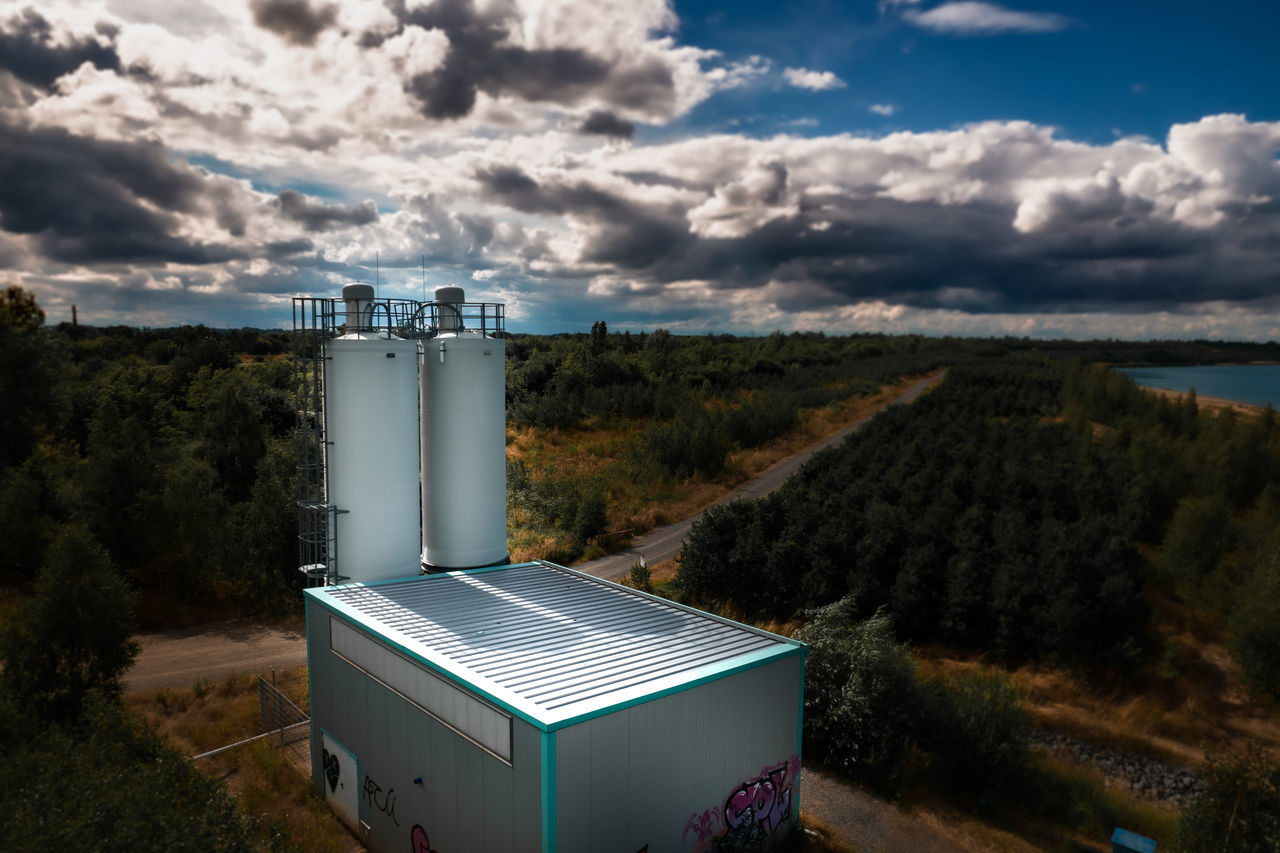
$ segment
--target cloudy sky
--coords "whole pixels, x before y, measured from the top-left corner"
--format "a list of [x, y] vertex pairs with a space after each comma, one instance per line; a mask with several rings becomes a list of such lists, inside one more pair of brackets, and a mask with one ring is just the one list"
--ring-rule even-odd
[[0, 283], [34, 291], [52, 319], [107, 324], [289, 327], [293, 294], [334, 295], [346, 281], [380, 282], [380, 295], [418, 297], [426, 289], [457, 282], [476, 300], [506, 302], [511, 331], [576, 331], [602, 318], [613, 328], [748, 332], [799, 329], [1086, 337], [1280, 339], [1280, 63], [1275, 62], [1280, 3], [1239, 0], [1089, 0], [772, 2], [711, 0], [103, 0], [99, 2], [0, 0]]

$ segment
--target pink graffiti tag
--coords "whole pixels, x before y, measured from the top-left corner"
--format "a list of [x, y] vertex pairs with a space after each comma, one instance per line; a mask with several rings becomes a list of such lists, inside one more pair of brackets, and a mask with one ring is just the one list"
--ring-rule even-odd
[[[687, 821], [682, 836], [682, 843], [687, 853], [737, 853], [741, 851], [756, 850], [792, 816], [794, 786], [802, 767], [799, 755], [795, 754], [776, 766], [762, 768], [758, 776], [743, 783], [729, 793], [722, 809], [715, 807], [700, 813], [695, 812]], [[688, 835], [694, 834], [694, 844], [690, 847]]]
[[700, 813], [694, 813], [688, 820], [682, 836], [683, 843], [690, 832], [693, 831], [698, 842], [705, 842], [713, 838], [723, 825], [722, 813], [718, 806]]
[[412, 853], [437, 853], [430, 846], [429, 839], [425, 830], [419, 824], [412, 827], [411, 836]]
[[760, 777], [745, 783], [738, 789], [731, 793], [726, 801], [724, 812], [724, 820], [729, 827], [736, 828], [756, 824], [766, 832], [771, 833], [784, 821], [790, 817], [792, 790], [788, 779], [789, 763], [785, 763], [774, 768], [763, 771]]

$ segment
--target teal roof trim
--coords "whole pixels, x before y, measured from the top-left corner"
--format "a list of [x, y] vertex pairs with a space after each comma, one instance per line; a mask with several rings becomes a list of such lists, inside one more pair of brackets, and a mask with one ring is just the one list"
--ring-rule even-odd
[[646, 703], [661, 698], [694, 689], [702, 685], [775, 661], [799, 655], [803, 660], [805, 649], [797, 648], [771, 648], [749, 653], [729, 661], [707, 667], [705, 672], [664, 687], [651, 685], [644, 691], [631, 698], [605, 705], [576, 715], [555, 720], [549, 724], [551, 729], [560, 729]]
[[543, 853], [556, 853], [558, 842], [558, 808], [556, 737], [555, 733], [550, 731], [542, 731], [540, 738], [542, 754], [541, 769], [541, 819], [542, 847]]
[[[809, 653], [805, 643], [549, 563], [535, 562], [307, 590], [307, 598], [435, 674], [541, 730], [551, 731], [686, 690], [780, 659]], [[430, 585], [440, 584], [438, 595]]]

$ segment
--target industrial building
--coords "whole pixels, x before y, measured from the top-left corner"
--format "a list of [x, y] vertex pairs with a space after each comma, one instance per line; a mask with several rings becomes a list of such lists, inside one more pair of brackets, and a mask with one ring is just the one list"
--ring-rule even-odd
[[459, 288], [441, 289], [434, 303], [376, 301], [370, 288], [355, 286], [339, 300], [295, 300], [295, 326], [320, 349], [300, 367], [299, 464], [301, 567], [315, 585], [306, 592], [313, 781], [340, 818], [374, 851], [604, 853], [769, 849], [795, 826], [799, 805], [805, 644], [546, 562], [507, 565], [501, 306], [466, 304]]

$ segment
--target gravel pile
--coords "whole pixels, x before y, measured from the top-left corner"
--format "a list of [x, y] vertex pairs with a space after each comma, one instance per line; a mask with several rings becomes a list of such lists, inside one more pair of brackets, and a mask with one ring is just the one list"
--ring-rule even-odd
[[1056, 752], [1070, 754], [1077, 762], [1097, 768], [1111, 784], [1123, 784], [1136, 796], [1180, 809], [1186, 807], [1204, 791], [1204, 783], [1194, 772], [1148, 758], [1093, 745], [1066, 735], [1036, 731], [1033, 735], [1032, 742]]

